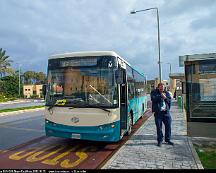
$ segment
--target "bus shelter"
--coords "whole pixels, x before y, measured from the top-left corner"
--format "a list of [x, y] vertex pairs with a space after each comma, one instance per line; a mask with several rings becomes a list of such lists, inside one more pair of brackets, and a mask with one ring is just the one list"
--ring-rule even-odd
[[179, 66], [184, 67], [185, 73], [185, 88], [183, 88], [183, 93], [185, 93], [186, 99], [186, 105], [187, 121], [192, 122], [216, 122], [216, 53], [211, 53], [209, 54], [205, 54], [185, 55], [179, 57]]

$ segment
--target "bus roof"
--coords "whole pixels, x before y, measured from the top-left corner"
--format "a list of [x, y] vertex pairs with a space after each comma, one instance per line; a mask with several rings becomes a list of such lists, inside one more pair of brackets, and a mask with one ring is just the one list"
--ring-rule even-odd
[[130, 64], [116, 53], [117, 52], [111, 51], [82, 51], [80, 52], [72, 52], [60, 54], [51, 55], [49, 58], [50, 59], [62, 58], [69, 57], [77, 57], [92, 56], [105, 56], [105, 55], [109, 56], [113, 56], [118, 57], [126, 63], [128, 64]]
[[[49, 58], [50, 59], [64, 58], [67, 57], [78, 57], [93, 56], [114, 56], [119, 58], [132, 68], [135, 70], [129, 63], [115, 52], [113, 51], [81, 51], [79, 52], [71, 52], [60, 54], [51, 55]], [[143, 75], [145, 74], [139, 72], [139, 71], [136, 70], [139, 73]]]
[[71, 52], [60, 54], [51, 55], [49, 58], [50, 59], [62, 58], [69, 57], [78, 57], [93, 56], [102, 56], [106, 55], [115, 56], [120, 56], [115, 53], [116, 52], [110, 51], [81, 51], [79, 52]]

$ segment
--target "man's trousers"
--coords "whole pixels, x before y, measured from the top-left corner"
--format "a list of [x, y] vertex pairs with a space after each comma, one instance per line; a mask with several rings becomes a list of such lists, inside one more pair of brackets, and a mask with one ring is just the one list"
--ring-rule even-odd
[[155, 118], [155, 122], [157, 131], [157, 139], [158, 143], [162, 142], [163, 140], [162, 122], [164, 123], [165, 127], [165, 142], [166, 142], [170, 141], [171, 137], [171, 121], [172, 121], [169, 111], [168, 113], [166, 112], [162, 112], [162, 111], [158, 113], [154, 113]]

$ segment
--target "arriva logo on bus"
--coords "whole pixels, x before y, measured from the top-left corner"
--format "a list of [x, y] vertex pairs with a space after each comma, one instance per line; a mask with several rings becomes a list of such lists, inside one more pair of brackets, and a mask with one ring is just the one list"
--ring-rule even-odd
[[79, 122], [79, 118], [75, 117], [72, 117], [71, 120], [72, 122], [77, 123]]

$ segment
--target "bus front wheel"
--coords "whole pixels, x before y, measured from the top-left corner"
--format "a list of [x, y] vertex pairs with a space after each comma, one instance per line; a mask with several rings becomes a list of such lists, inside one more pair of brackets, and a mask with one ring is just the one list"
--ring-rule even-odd
[[129, 127], [127, 133], [128, 137], [131, 133], [132, 131], [132, 126], [133, 124], [132, 119], [132, 115], [130, 113], [128, 121], [129, 125]]

